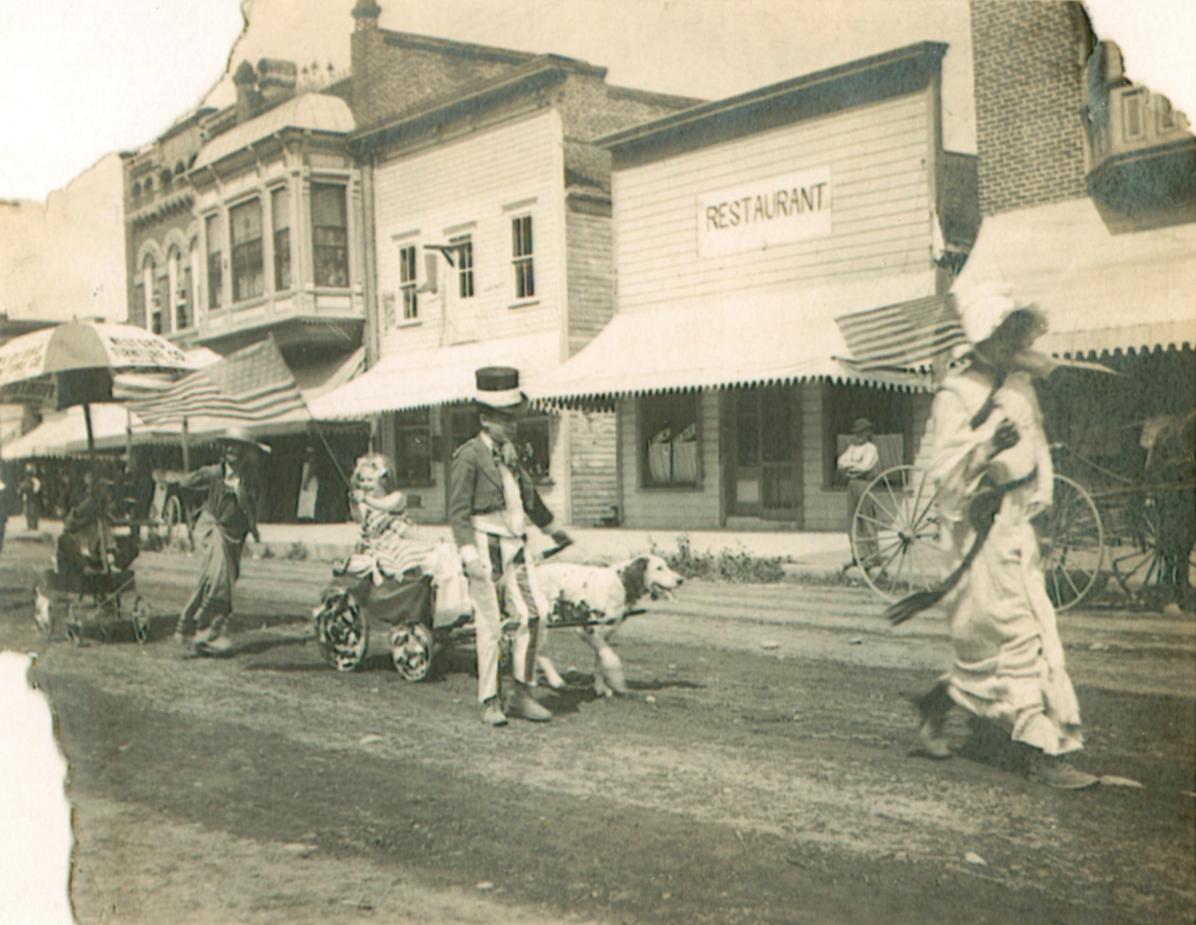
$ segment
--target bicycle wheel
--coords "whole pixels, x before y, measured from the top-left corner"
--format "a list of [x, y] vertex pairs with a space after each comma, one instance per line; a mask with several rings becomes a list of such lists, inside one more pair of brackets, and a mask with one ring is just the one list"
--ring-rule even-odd
[[186, 520], [181, 501], [177, 496], [171, 496], [166, 502], [163, 508], [162, 521], [162, 538], [166, 547], [173, 547], [176, 541], [180, 541], [187, 532]]
[[887, 601], [895, 601], [911, 593], [932, 587], [942, 574], [942, 556], [936, 504], [938, 493], [925, 472], [912, 466], [902, 465], [885, 470], [867, 486], [852, 516], [850, 536], [852, 555], [870, 589]]
[[1054, 478], [1052, 505], [1047, 515], [1046, 523], [1040, 533], [1040, 548], [1047, 592], [1057, 610], [1064, 611], [1079, 604], [1095, 586], [1101, 573], [1103, 557], [1103, 528], [1099, 512], [1092, 498], [1084, 488], [1068, 477], [1056, 474]]

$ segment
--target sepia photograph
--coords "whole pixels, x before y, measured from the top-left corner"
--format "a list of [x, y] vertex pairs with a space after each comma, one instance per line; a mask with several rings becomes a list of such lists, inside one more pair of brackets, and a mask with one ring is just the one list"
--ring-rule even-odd
[[104, 0], [79, 8], [11, 0], [0, 7], [6, 137], [0, 141], [0, 921], [23, 925], [302, 925], [320, 923], [668, 925], [1192, 922], [1196, 915], [1196, 155], [1194, 23], [1176, 0], [323, 0]]

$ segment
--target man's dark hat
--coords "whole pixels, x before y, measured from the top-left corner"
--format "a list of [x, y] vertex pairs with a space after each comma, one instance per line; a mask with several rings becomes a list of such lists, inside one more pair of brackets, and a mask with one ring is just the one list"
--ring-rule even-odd
[[519, 411], [527, 402], [526, 396], [520, 389], [519, 373], [516, 368], [494, 366], [481, 368], [476, 371], [475, 378], [476, 383], [475, 400], [480, 407], [511, 413]]
[[856, 419], [852, 425], [851, 434], [858, 435], [867, 433], [871, 434], [875, 432], [875, 428], [872, 422], [866, 418], [862, 417]]

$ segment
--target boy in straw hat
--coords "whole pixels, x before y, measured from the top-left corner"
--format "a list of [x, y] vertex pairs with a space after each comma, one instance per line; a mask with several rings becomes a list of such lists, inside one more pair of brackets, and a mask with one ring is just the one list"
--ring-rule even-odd
[[220, 439], [223, 449], [223, 461], [191, 472], [180, 484], [180, 488], [206, 491], [205, 501], [194, 530], [195, 542], [201, 553], [200, 573], [195, 591], [183, 609], [176, 625], [175, 640], [181, 645], [190, 645], [198, 655], [224, 655], [232, 648], [226, 633], [228, 618], [231, 613], [233, 586], [237, 580], [245, 538], [248, 534], [260, 543], [256, 519], [259, 489], [258, 464], [261, 453], [270, 450], [251, 438], [243, 427], [232, 427]]
[[968, 294], [959, 305], [963, 327], [972, 345], [964, 366], [948, 377], [935, 397], [932, 410], [933, 453], [929, 473], [939, 488], [938, 510], [952, 571], [936, 590], [911, 596], [890, 608], [889, 618], [897, 623], [939, 600], [946, 607], [954, 660], [951, 669], [921, 701], [920, 743], [930, 757], [950, 757], [942, 726], [948, 710], [955, 704], [1004, 728], [1024, 750], [1032, 778], [1061, 789], [1083, 789], [1099, 779], [1070, 765], [1066, 756], [1083, 748], [1078, 702], [1066, 669], [1053, 606], [1047, 594], [1034, 518], [1052, 504], [1053, 471], [1032, 379], [1049, 369], [1049, 360], [1029, 349], [1045, 328], [1045, 318], [1037, 308], [1018, 304], [1002, 289], [984, 286]]
[[487, 367], [476, 371], [476, 403], [481, 417], [481, 432], [461, 446], [454, 454], [450, 482], [449, 515], [454, 541], [460, 552], [475, 613], [479, 696], [483, 722], [493, 726], [505, 725], [507, 718], [498, 694], [498, 646], [502, 623], [497, 590], [502, 588], [508, 611], [519, 619], [513, 654], [514, 691], [506, 710], [528, 720], [542, 722], [550, 719], [552, 714], [532, 697], [540, 618], [547, 613], [547, 603], [540, 594], [531, 555], [525, 557], [534, 610], [532, 614], [516, 580], [515, 559], [525, 546], [529, 522], [549, 533], [558, 544], [569, 542], [566, 532], [552, 527], [553, 517], [520, 464], [514, 444], [518, 416], [525, 408], [526, 398], [520, 390], [518, 370], [505, 367]]

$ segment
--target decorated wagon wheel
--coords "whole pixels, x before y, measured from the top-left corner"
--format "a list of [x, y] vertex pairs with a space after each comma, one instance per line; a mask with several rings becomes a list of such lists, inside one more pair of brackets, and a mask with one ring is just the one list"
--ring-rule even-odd
[[1059, 611], [1064, 611], [1079, 604], [1096, 587], [1101, 573], [1103, 556], [1103, 528], [1099, 512], [1092, 498], [1084, 488], [1068, 477], [1056, 474], [1054, 478], [1052, 506], [1046, 514], [1039, 533], [1042, 564], [1048, 596]]
[[939, 540], [940, 530], [936, 505], [938, 493], [923, 469], [902, 465], [885, 470], [867, 486], [852, 516], [850, 537], [853, 560], [859, 567], [867, 585], [885, 600], [895, 601], [913, 592], [929, 589], [942, 574], [942, 554]]
[[139, 594], [134, 594], [130, 614], [134, 637], [139, 644], [143, 644], [147, 641], [149, 633], [151, 614], [148, 602]]
[[355, 671], [363, 664], [368, 646], [368, 626], [359, 603], [353, 594], [347, 591], [339, 590], [327, 594], [315, 618], [317, 643], [324, 661], [337, 671], [346, 672]]
[[399, 675], [406, 681], [419, 682], [427, 678], [431, 669], [433, 657], [433, 636], [424, 625], [416, 623], [399, 626], [392, 635], [392, 661]]

